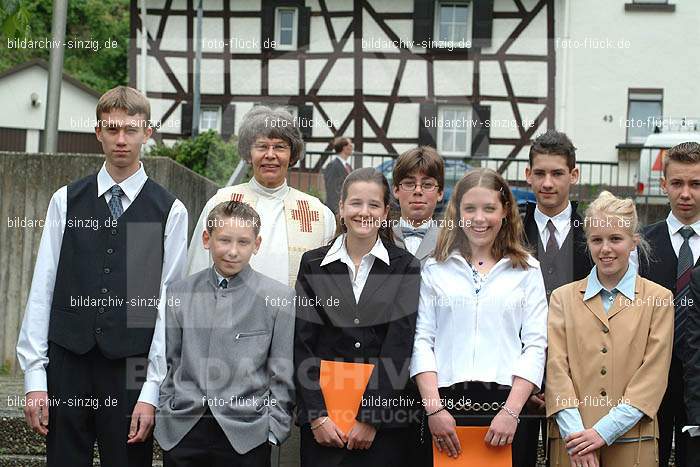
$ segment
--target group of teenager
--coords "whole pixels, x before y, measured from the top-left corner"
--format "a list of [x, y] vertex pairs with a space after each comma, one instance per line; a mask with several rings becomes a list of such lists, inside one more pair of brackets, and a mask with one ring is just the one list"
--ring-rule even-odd
[[[484, 444], [512, 449], [512, 466], [535, 467], [541, 438], [550, 466], [667, 466], [674, 441], [676, 467], [700, 466], [700, 308], [700, 268], [694, 268], [700, 256], [700, 145], [685, 142], [666, 152], [662, 185], [672, 208], [667, 218], [641, 230], [634, 202], [603, 191], [580, 216], [569, 190], [578, 180], [574, 146], [564, 133], [550, 130], [533, 140], [525, 176], [537, 199], [522, 217], [507, 181], [494, 170], [470, 169], [454, 187], [441, 217], [434, 214], [445, 193], [444, 162], [432, 147], [415, 147], [396, 158], [391, 185], [375, 168], [350, 169], [346, 158], [334, 213], [317, 198], [287, 186], [287, 170], [304, 156], [304, 142], [291, 114], [258, 105], [243, 118], [238, 135], [238, 151], [252, 166], [253, 176], [248, 183], [220, 189], [205, 205], [187, 248], [188, 212], [177, 198], [146, 175], [138, 154], [151, 133], [149, 102], [135, 89], [118, 86], [98, 100], [96, 133], [106, 157], [99, 172], [64, 186], [51, 197], [17, 349], [25, 380], [27, 423], [47, 440], [47, 466], [91, 467], [95, 441], [104, 467], [151, 466], [153, 435], [163, 449], [164, 466], [269, 466], [271, 446], [284, 443], [295, 422], [301, 429], [301, 466], [431, 466], [436, 451], [453, 458], [469, 458], [470, 446], [460, 444], [457, 426], [487, 426]], [[373, 364], [354, 423], [346, 431], [330, 416], [320, 378], [323, 361]], [[392, 198], [399, 202], [400, 216], [391, 215]]]

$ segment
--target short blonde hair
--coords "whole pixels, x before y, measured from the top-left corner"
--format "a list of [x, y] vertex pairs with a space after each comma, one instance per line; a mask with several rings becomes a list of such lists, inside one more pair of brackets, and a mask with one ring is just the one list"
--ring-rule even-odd
[[133, 116], [139, 114], [144, 115], [147, 123], [150, 123], [150, 118], [151, 114], [149, 101], [143, 93], [133, 88], [125, 86], [118, 86], [109, 90], [102, 95], [97, 103], [96, 112], [97, 124], [101, 125], [102, 114], [114, 110], [122, 110], [126, 111], [127, 115]]
[[618, 224], [625, 227], [629, 232], [632, 237], [637, 237], [639, 250], [647, 256], [649, 252], [649, 245], [640, 234], [640, 226], [635, 204], [633, 200], [629, 198], [620, 198], [607, 191], [602, 191], [598, 196], [588, 207], [585, 212], [584, 230], [589, 237], [589, 230], [591, 226], [591, 219], [599, 217], [613, 217], [623, 221]]

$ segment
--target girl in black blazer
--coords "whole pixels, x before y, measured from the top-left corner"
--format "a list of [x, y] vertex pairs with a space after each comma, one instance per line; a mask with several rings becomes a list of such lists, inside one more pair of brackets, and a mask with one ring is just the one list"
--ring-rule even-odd
[[[297, 297], [294, 359], [298, 408], [298, 422], [301, 426], [301, 463], [302, 467], [329, 466], [405, 465], [406, 443], [412, 443], [413, 439], [409, 425], [417, 417], [405, 389], [408, 381], [408, 365], [412, 352], [420, 285], [420, 264], [414, 256], [393, 244], [391, 227], [387, 224], [390, 196], [389, 186], [384, 176], [371, 167], [352, 171], [342, 186], [339, 215], [340, 223], [339, 234], [330, 245], [306, 252], [302, 258], [296, 286]], [[319, 383], [320, 360], [368, 363], [375, 365], [354, 425], [347, 433], [343, 433], [329, 417]]]

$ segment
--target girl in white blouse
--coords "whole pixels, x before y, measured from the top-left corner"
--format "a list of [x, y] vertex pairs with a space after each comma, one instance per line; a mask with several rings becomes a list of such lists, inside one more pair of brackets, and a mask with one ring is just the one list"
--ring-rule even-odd
[[[517, 429], [521, 412], [526, 401], [541, 385], [545, 363], [547, 316], [546, 293], [538, 262], [528, 254], [522, 243], [523, 229], [517, 206], [505, 180], [492, 169], [477, 169], [467, 173], [456, 185], [446, 211], [444, 226], [438, 239], [434, 258], [429, 259], [422, 272], [419, 310], [410, 373], [415, 379], [422, 397], [430, 432], [437, 449], [453, 457], [469, 450], [469, 446], [460, 446], [455, 429], [456, 425], [490, 426], [484, 441], [497, 447], [519, 442]], [[513, 466], [520, 465], [517, 449], [513, 449]]]

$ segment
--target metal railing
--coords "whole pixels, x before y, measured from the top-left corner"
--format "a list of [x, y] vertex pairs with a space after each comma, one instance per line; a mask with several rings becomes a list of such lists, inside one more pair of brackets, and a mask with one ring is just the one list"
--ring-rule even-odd
[[[576, 161], [580, 174], [579, 183], [573, 187], [571, 196], [575, 199], [589, 200], [595, 197], [601, 190], [606, 189], [620, 196], [631, 197], [636, 195], [638, 167], [634, 164], [626, 164], [622, 165], [618, 162], [594, 161]], [[446, 186], [452, 186], [472, 167], [486, 167], [497, 171], [505, 162], [509, 162], [502, 174], [509, 182], [511, 186], [516, 186], [529, 190], [525, 175], [525, 169], [530, 162], [526, 159], [513, 159], [490, 157], [480, 157], [455, 158], [445, 157], [446, 167], [445, 180]], [[295, 187], [304, 191], [323, 191], [323, 180], [320, 169], [334, 153], [326, 152], [308, 151], [306, 157], [298, 168], [294, 168], [289, 172], [298, 174], [292, 177], [303, 183]], [[392, 161], [396, 159], [397, 154], [355, 153], [349, 161], [355, 167], [374, 167], [380, 169], [391, 182]]]

